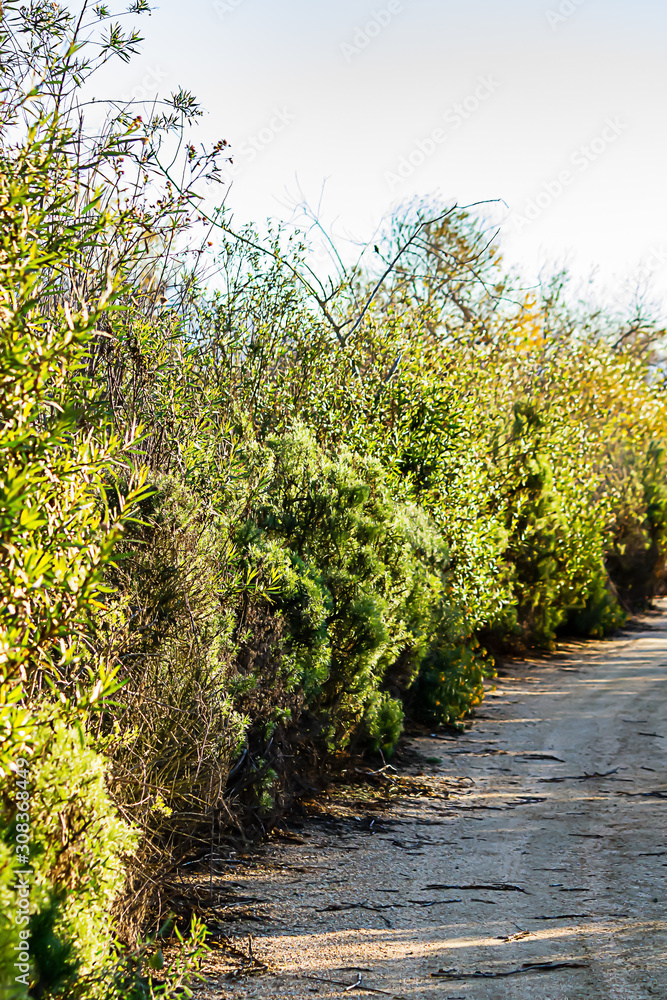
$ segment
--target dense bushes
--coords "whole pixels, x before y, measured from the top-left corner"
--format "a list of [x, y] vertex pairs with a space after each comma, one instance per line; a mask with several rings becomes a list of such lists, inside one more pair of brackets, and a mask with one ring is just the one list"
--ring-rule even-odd
[[[104, 577], [129, 514], [141, 498], [143, 474], [130, 468], [134, 431], [115, 433], [100, 386], [90, 375], [91, 348], [123, 286], [123, 267], [112, 269], [108, 260], [109, 238], [137, 222], [121, 207], [112, 211], [76, 163], [72, 131], [62, 113], [68, 73], [76, 77], [83, 69], [68, 46], [57, 52], [73, 16], [47, 3], [28, 8], [3, 3], [0, 44], [3, 79], [0, 150], [0, 983], [8, 996], [125, 996], [109, 909], [121, 890], [138, 835], [120, 816], [107, 786], [109, 763], [93, 737], [100, 705], [114, 692], [116, 667], [98, 657], [92, 639], [105, 590]], [[103, 485], [124, 467], [127, 486], [115, 510], [108, 505]], [[123, 960], [137, 968], [150, 952], [141, 950]], [[16, 40], [22, 30], [34, 41], [32, 46]]]
[[103, 746], [114, 762], [112, 788], [128, 814], [153, 836], [165, 854], [177, 838], [190, 828], [193, 811], [203, 814], [221, 800], [229, 770], [242, 744], [247, 721], [234, 705], [231, 694], [233, 639], [240, 593], [247, 595], [247, 574], [238, 574], [225, 519], [216, 515], [200, 497], [173, 477], [153, 476], [150, 495], [139, 504], [137, 523], [128, 529], [106, 578], [116, 595], [98, 617], [92, 638], [99, 655], [120, 665], [126, 684], [117, 694], [116, 706], [102, 717]]
[[[224, 212], [205, 220], [220, 232], [219, 248], [188, 245], [205, 210], [190, 180], [181, 188], [160, 174], [160, 144], [197, 112], [190, 95], [181, 91], [147, 120], [122, 112], [92, 138], [79, 129], [76, 90], [96, 61], [77, 55], [72, 15], [44, 1], [25, 9], [6, 3], [1, 38], [6, 83], [0, 149], [0, 776], [0, 966], [17, 999], [29, 991], [6, 971], [18, 931], [11, 921], [23, 797], [17, 795], [17, 760], [27, 760], [32, 804], [30, 996], [142, 996], [179, 990], [196, 964], [204, 932], [199, 925], [178, 969], [151, 982], [162, 961], [155, 937], [141, 938], [169, 912], [169, 896], [156, 873], [194, 853], [213, 856], [230, 830], [245, 837], [271, 824], [300, 790], [311, 788], [350, 754], [394, 751], [407, 713], [432, 725], [461, 722], [479, 702], [501, 652], [552, 647], [560, 634], [605, 635], [665, 586], [667, 545], [667, 429], [661, 331], [635, 315], [627, 322], [573, 305], [558, 283], [527, 299], [512, 283], [480, 222], [463, 210], [410, 205], [379, 240], [373, 260], [393, 260], [394, 268], [364, 266], [317, 281], [298, 234], [231, 232]], [[186, 147], [187, 168], [213, 177], [221, 142], [209, 156]], [[138, 39], [118, 33], [100, 44], [100, 55], [130, 55]], [[179, 264], [190, 253], [219, 271], [209, 286]], [[12, 39], [20, 30], [35, 41], [22, 58]], [[137, 180], [125, 201], [122, 177], [126, 167]], [[53, 106], [53, 79], [71, 99]], [[25, 80], [37, 80], [27, 109]]]
[[585, 466], [575, 476], [561, 464], [561, 475], [556, 480], [548, 439], [548, 422], [534, 403], [517, 402], [514, 407], [513, 419], [502, 467], [511, 489], [506, 518], [508, 542], [503, 557], [509, 569], [513, 598], [511, 616], [504, 624], [523, 635], [525, 641], [549, 648], [560, 626], [574, 621], [590, 635], [602, 635], [622, 623], [623, 615], [609, 587], [604, 558], [605, 502], [594, 494], [582, 476]]
[[326, 458], [304, 427], [267, 443], [275, 462], [265, 501], [238, 538], [257, 565], [271, 569], [277, 581], [271, 599], [285, 622], [285, 662], [291, 674], [289, 684], [303, 691], [304, 707], [316, 717], [321, 736], [331, 752], [346, 750], [350, 742], [365, 732], [379, 748], [391, 749], [400, 735], [401, 705], [392, 696], [410, 687], [429, 645], [447, 566], [447, 547], [431, 523], [416, 506], [399, 505], [392, 498], [380, 464], [342, 451], [335, 459]]
[[[225, 781], [231, 770], [246, 785], [249, 769], [256, 774], [242, 799], [269, 816], [292, 782], [279, 751], [287, 753], [290, 741], [305, 742], [322, 767], [330, 757], [367, 745], [391, 753], [401, 732], [404, 697], [412, 684], [440, 621], [448, 562], [447, 547], [427, 515], [420, 508], [393, 500], [380, 463], [345, 452], [328, 458], [307, 429], [300, 425], [290, 433], [246, 446], [245, 466], [249, 483], [257, 476], [263, 481], [261, 500], [242, 519], [231, 521], [173, 478], [153, 478], [154, 493], [141, 503], [141, 523], [127, 535], [117, 568], [108, 575], [118, 597], [99, 622], [96, 643], [112, 635], [115, 653], [129, 682], [117, 696], [120, 705], [109, 718], [107, 750], [115, 760], [114, 785], [120, 798], [147, 803], [131, 816], [161, 837], [163, 850], [172, 844], [175, 830], [214, 809], [229, 822], [230, 799], [225, 800]], [[241, 578], [230, 569], [241, 564], [244, 568]], [[138, 795], [137, 770], [142, 776]]]
[[[12, 953], [18, 938], [15, 880], [17, 868], [31, 865], [30, 908], [36, 926], [60, 942], [63, 978], [79, 970], [86, 975], [110, 951], [106, 911], [125, 879], [121, 856], [132, 844], [131, 832], [117, 817], [104, 786], [106, 762], [85, 744], [84, 709], [110, 687], [104, 674], [87, 695], [75, 685], [81, 670], [80, 645], [100, 590], [103, 564], [109, 560], [120, 529], [104, 506], [100, 481], [122, 445], [103, 424], [81, 430], [81, 407], [88, 390], [79, 370], [86, 344], [105, 305], [102, 299], [77, 312], [63, 306], [48, 312], [52, 276], [86, 238], [99, 238], [109, 223], [101, 214], [79, 227], [70, 220], [75, 191], [65, 175], [56, 191], [48, 187], [52, 175], [62, 172], [62, 136], [46, 122], [45, 136], [0, 157], [0, 340], [2, 355], [0, 385], [0, 703], [3, 712], [0, 738], [2, 893], [0, 932], [3, 987], [25, 997], [30, 980], [47, 993], [55, 962], [39, 965], [40, 934], [35, 933], [29, 979], [16, 983]], [[25, 759], [24, 790], [31, 794], [17, 807], [18, 760]], [[39, 702], [50, 688], [60, 689], [61, 703], [58, 709]], [[19, 851], [19, 841], [29, 840], [29, 854]]]
[[[15, 787], [22, 786], [29, 806], [23, 813], [18, 795], [19, 812], [8, 797], [3, 800], [0, 814], [2, 863], [0, 937], [0, 982], [9, 996], [27, 997], [29, 980], [42, 995], [57, 993], [75, 981], [92, 980], [100, 967], [108, 963], [115, 936], [108, 919], [110, 907], [125, 883], [125, 864], [136, 847], [137, 835], [118, 815], [105, 786], [107, 761], [89, 746], [80, 718], [68, 722], [54, 710], [43, 709], [32, 716], [26, 742], [25, 781], [14, 769], [10, 773]], [[16, 884], [22, 881], [30, 885], [31, 920], [31, 963], [22, 968], [24, 989], [16, 982], [19, 934], [30, 925], [17, 921]], [[17, 832], [29, 831], [29, 850], [25, 856], [16, 854]], [[26, 871], [26, 864], [32, 869], [29, 880], [19, 878], [17, 871]]]

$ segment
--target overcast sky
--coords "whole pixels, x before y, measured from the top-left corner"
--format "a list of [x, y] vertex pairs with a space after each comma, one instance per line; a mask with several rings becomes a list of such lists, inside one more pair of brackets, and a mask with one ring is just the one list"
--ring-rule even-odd
[[236, 154], [229, 204], [240, 220], [290, 215], [293, 201], [305, 195], [332, 231], [366, 241], [394, 205], [413, 196], [437, 194], [459, 204], [498, 198], [506, 204], [494, 210], [508, 261], [519, 263], [530, 280], [544, 262], [567, 259], [580, 276], [598, 266], [602, 281], [615, 289], [650, 273], [663, 296], [667, 291], [667, 201], [665, 194], [667, 155], [667, 5], [653, 0], [471, 0], [282, 0], [163, 0], [151, 16], [137, 19], [146, 38], [141, 57], [105, 78], [106, 96], [145, 98], [182, 86], [193, 91], [208, 111], [198, 131], [202, 139], [226, 138]]

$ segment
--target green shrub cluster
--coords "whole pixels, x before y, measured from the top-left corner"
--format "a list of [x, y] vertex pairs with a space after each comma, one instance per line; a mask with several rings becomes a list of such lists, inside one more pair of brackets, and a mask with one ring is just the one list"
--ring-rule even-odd
[[[93, 735], [102, 703], [115, 692], [117, 667], [97, 656], [91, 641], [107, 588], [104, 581], [128, 517], [144, 494], [142, 472], [131, 469], [130, 453], [136, 432], [117, 433], [91, 369], [93, 346], [125, 286], [126, 271], [109, 266], [109, 238], [135, 226], [133, 213], [117, 206], [92, 184], [89, 170], [77, 162], [72, 122], [63, 113], [68, 84], [82, 82], [88, 64], [73, 57], [72, 14], [48, 2], [25, 8], [9, 2], [0, 9], [0, 58], [3, 100], [0, 115], [0, 967], [0, 987], [9, 997], [126, 997], [124, 966], [140, 967], [152, 954], [149, 946], [120, 953], [109, 912], [126, 882], [128, 864], [140, 834], [122, 817], [108, 787], [109, 763]], [[123, 467], [127, 483], [115, 510], [108, 503], [104, 485]], [[164, 977], [163, 994], [188, 979], [179, 973]], [[194, 953], [201, 945], [202, 929], [194, 927]], [[123, 36], [116, 36], [112, 47], [123, 52]]]
[[333, 458], [326, 457], [306, 428], [298, 426], [294, 431], [266, 442], [273, 461], [264, 502], [238, 533], [238, 542], [264, 572], [270, 571], [274, 582], [270, 600], [284, 623], [286, 684], [302, 691], [304, 709], [311, 713], [330, 752], [343, 752], [364, 732], [376, 748], [392, 751], [401, 729], [402, 707], [396, 696], [410, 687], [427, 650], [440, 607], [448, 560], [448, 548], [425, 513], [414, 505], [400, 504], [392, 497], [383, 468], [377, 461], [342, 451]]
[[[3, 800], [0, 817], [2, 864], [2, 919], [0, 923], [0, 966], [3, 990], [17, 997], [28, 996], [28, 985], [41, 996], [57, 993], [77, 980], [92, 979], [109, 958], [115, 938], [107, 915], [125, 880], [125, 863], [136, 847], [137, 835], [119, 816], [106, 788], [107, 761], [90, 746], [80, 719], [69, 720], [46, 708], [32, 714], [26, 736], [26, 781], [17, 774], [15, 758], [10, 773], [14, 786], [24, 786], [25, 800]], [[21, 930], [31, 930], [30, 964], [20, 969], [24, 988], [18, 982], [17, 953]], [[30, 885], [31, 923], [17, 907], [16, 884]], [[17, 832], [29, 833], [29, 854], [16, 854]], [[29, 878], [19, 879], [18, 871], [30, 871]], [[30, 803], [23, 813], [21, 802]]]

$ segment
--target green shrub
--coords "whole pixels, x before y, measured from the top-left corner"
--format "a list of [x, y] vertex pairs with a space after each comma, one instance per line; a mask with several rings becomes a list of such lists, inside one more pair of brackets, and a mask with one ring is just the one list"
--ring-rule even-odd
[[404, 714], [402, 702], [385, 691], [381, 693], [377, 692], [370, 698], [366, 708], [365, 721], [368, 743], [371, 749], [384, 755], [391, 756], [398, 742], [402, 731]]
[[[39, 995], [56, 995], [64, 982], [88, 982], [91, 996], [98, 995], [92, 985], [96, 972], [110, 963], [115, 935], [108, 919], [111, 907], [125, 881], [125, 862], [137, 845], [137, 833], [121, 820], [105, 786], [107, 761], [90, 746], [80, 721], [68, 722], [54, 705], [32, 711], [24, 748], [29, 797], [29, 846], [31, 934], [29, 982]], [[2, 906], [0, 913], [0, 967], [5, 977], [3, 987], [16, 989], [13, 953], [24, 923], [14, 922], [18, 912], [16, 888], [11, 885], [12, 869], [25, 868], [22, 855], [15, 855], [17, 817], [16, 772], [9, 769], [8, 756], [18, 745], [3, 747], [5, 794], [0, 802], [0, 826], [3, 857]], [[9, 711], [21, 713], [20, 707]]]
[[[619, 324], [565, 304], [557, 287], [524, 297], [511, 283], [481, 225], [463, 210], [414, 205], [393, 221], [372, 266], [318, 282], [301, 237], [270, 229], [265, 242], [251, 227], [234, 236], [222, 211], [212, 221], [222, 234], [219, 291], [209, 294], [194, 272], [175, 275], [192, 218], [206, 211], [193, 186], [195, 173], [212, 178], [223, 143], [201, 155], [188, 143], [182, 183], [159, 174], [163, 137], [199, 112], [190, 94], [180, 90], [147, 120], [114, 114], [95, 138], [80, 124], [78, 94], [90, 71], [114, 52], [129, 58], [139, 37], [115, 27], [89, 59], [71, 12], [41, 0], [27, 6], [8, 0], [0, 24], [3, 100], [0, 116], [0, 705], [0, 960], [7, 962], [17, 932], [4, 915], [13, 902], [15, 801], [11, 760], [29, 759], [34, 781], [31, 981], [36, 995], [146, 997], [184, 990], [206, 934], [198, 923], [174, 973], [164, 972], [158, 932], [144, 938], [158, 868], [234, 827], [241, 833], [270, 825], [300, 784], [309, 786], [339, 757], [368, 748], [389, 756], [400, 737], [405, 709], [431, 723], [457, 723], [479, 704], [494, 666], [478, 639], [488, 635], [497, 648], [551, 647], [564, 630], [602, 636], [665, 586], [667, 549], [667, 411], [658, 332], [649, 323]], [[115, 950], [104, 915], [113, 906], [117, 930], [137, 945]]]
[[264, 572], [271, 571], [277, 581], [270, 597], [285, 622], [284, 663], [291, 677], [288, 683], [304, 692], [304, 707], [316, 718], [326, 745], [340, 753], [364, 732], [388, 750], [395, 743], [400, 727], [398, 702], [390, 702], [381, 692], [408, 690], [428, 647], [447, 567], [447, 549], [426, 516], [416, 507], [400, 507], [392, 499], [380, 464], [343, 451], [337, 458], [327, 458], [303, 427], [268, 442], [275, 464], [264, 503], [239, 534], [239, 542], [247, 547], [250, 557]]
[[[514, 406], [514, 419], [503, 464], [508, 542], [504, 555], [511, 583], [515, 608], [506, 619], [508, 636], [517, 631], [525, 643], [551, 648], [559, 629], [566, 623], [590, 635], [602, 635], [622, 622], [623, 614], [610, 587], [604, 560], [604, 535], [608, 510], [606, 502], [594, 491], [596, 480], [586, 483], [585, 466], [575, 475], [568, 465], [567, 457], [555, 448], [569, 445], [566, 438], [552, 440], [558, 432], [557, 420], [534, 403], [518, 402]], [[559, 460], [558, 475], [554, 471], [554, 459]], [[515, 619], [519, 628], [512, 628]]]
[[660, 441], [649, 440], [648, 446], [640, 450], [637, 446], [624, 448], [614, 456], [617, 464], [622, 464], [624, 474], [617, 497], [606, 556], [607, 568], [621, 598], [628, 608], [640, 607], [645, 601], [664, 589], [667, 548], [667, 468], [664, 447]]
[[[103, 575], [135, 503], [143, 496], [142, 475], [131, 473], [131, 451], [138, 435], [135, 426], [115, 434], [105, 403], [105, 388], [93, 379], [95, 357], [112, 325], [111, 315], [132, 265], [119, 251], [123, 238], [144, 230], [133, 206], [112, 210], [109, 192], [91, 186], [105, 153], [98, 146], [89, 162], [83, 162], [87, 141], [76, 131], [81, 121], [68, 116], [68, 102], [90, 70], [112, 51], [126, 56], [137, 40], [115, 29], [100, 57], [87, 62], [76, 39], [75, 15], [41, 0], [27, 8], [11, 2], [3, 4], [0, 32], [3, 95], [0, 150], [0, 720], [0, 974], [9, 993], [27, 996], [27, 986], [14, 980], [13, 951], [22, 927], [12, 922], [18, 896], [14, 883], [25, 821], [17, 808], [16, 761], [26, 759], [30, 774], [30, 959], [26, 975], [32, 996], [107, 996], [114, 974], [114, 940], [108, 914], [126, 878], [125, 862], [137, 839], [129, 825], [121, 820], [107, 790], [108, 760], [91, 746], [87, 730], [101, 701], [114, 691], [114, 668], [91, 654], [92, 624], [105, 591]], [[107, 502], [105, 487], [122, 468], [129, 485], [114, 511]], [[129, 131], [120, 126], [106, 155], [117, 155], [117, 141]]]
[[483, 701], [484, 694], [484, 680], [495, 675], [493, 661], [485, 652], [479, 650], [479, 644], [473, 639], [466, 644], [456, 644], [447, 636], [441, 636], [434, 643], [423, 665], [412, 701], [413, 711], [417, 717], [431, 724], [454, 723], [464, 718]]

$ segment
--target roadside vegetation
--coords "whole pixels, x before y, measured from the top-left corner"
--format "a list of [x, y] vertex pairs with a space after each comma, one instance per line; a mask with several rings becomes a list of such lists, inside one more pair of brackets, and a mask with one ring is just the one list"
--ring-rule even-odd
[[[356, 267], [337, 266], [318, 278], [306, 237], [283, 229], [235, 231], [225, 209], [210, 208], [210, 188], [229, 153], [223, 141], [209, 151], [189, 144], [188, 130], [200, 109], [184, 90], [149, 109], [83, 106], [93, 73], [110, 58], [130, 59], [140, 40], [98, 6], [76, 16], [50, 2], [4, 3], [0, 33], [3, 101], [0, 116], [0, 982], [9, 998], [182, 996], [205, 944], [203, 925], [174, 923], [164, 879], [181, 861], [217, 852], [231, 835], [251, 838], [269, 829], [298, 795], [322, 782], [353, 754], [392, 755], [406, 716], [433, 726], [460, 723], [480, 701], [501, 653], [553, 648], [560, 635], [604, 636], [664, 588], [667, 546], [666, 403], [662, 329], [640, 311], [620, 317], [572, 300], [565, 274], [528, 293], [508, 271], [479, 211], [426, 202], [403, 206]], [[31, 865], [29, 923], [16, 919], [18, 873]], [[28, 971], [16, 974], [24, 933], [31, 935]], [[161, 940], [177, 941], [165, 968]]]

